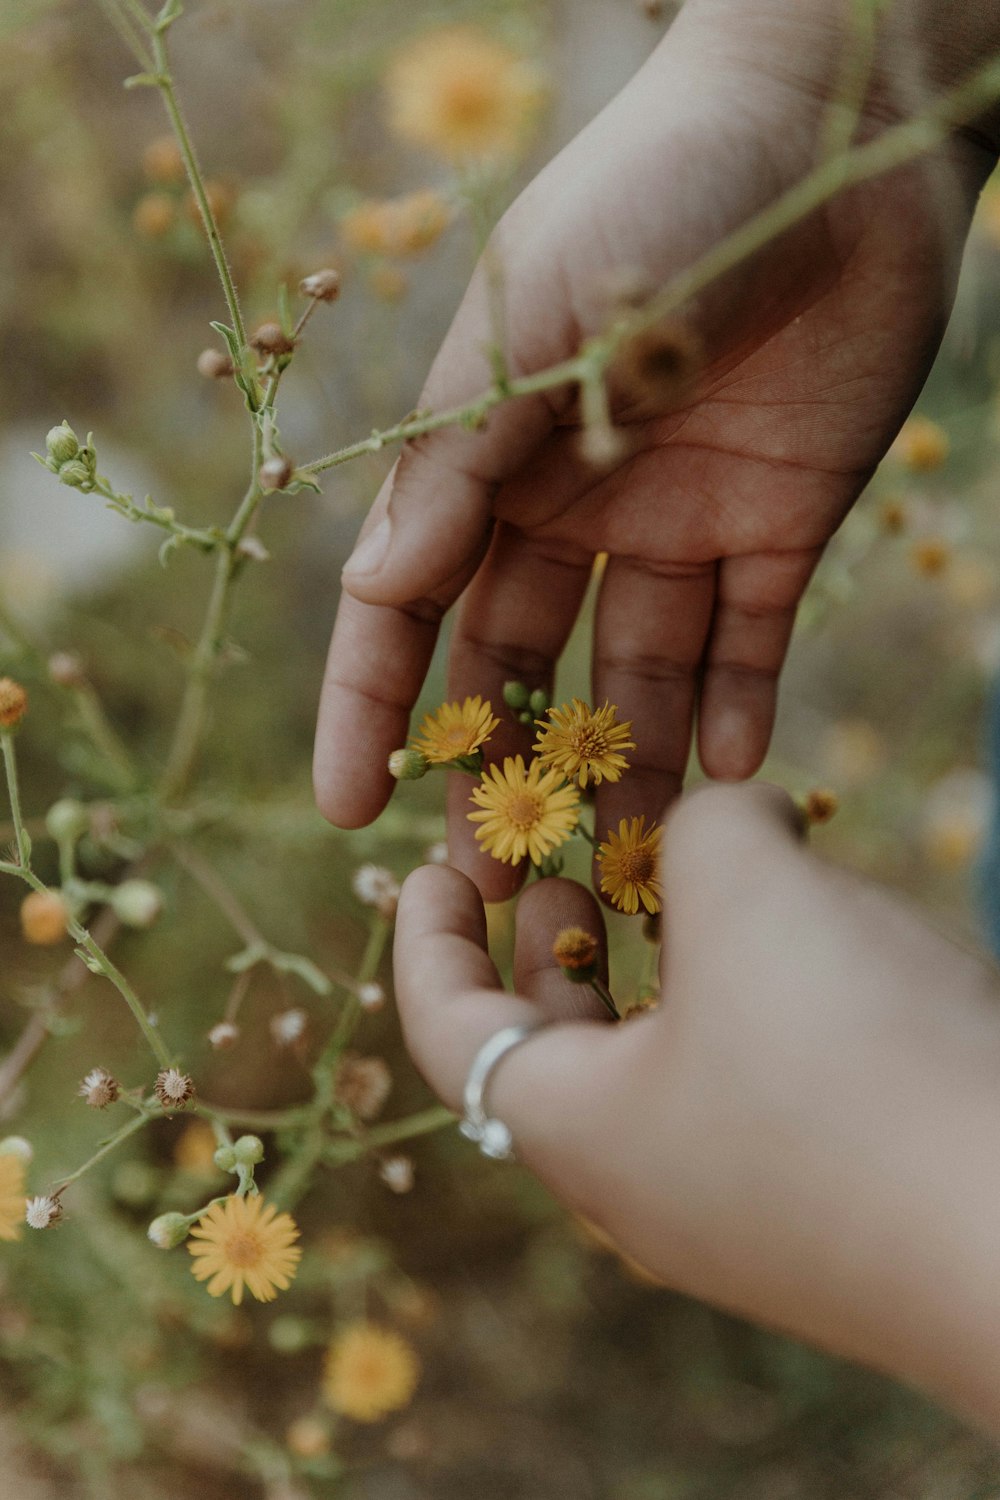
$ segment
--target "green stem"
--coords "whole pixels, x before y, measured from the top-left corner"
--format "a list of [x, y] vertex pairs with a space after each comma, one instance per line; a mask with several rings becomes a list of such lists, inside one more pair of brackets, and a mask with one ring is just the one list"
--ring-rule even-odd
[[80, 947], [93, 961], [96, 966], [96, 971], [102, 973], [114, 986], [126, 1002], [161, 1068], [168, 1069], [175, 1064], [160, 1035], [149, 1019], [140, 1001], [129, 983], [94, 939], [88, 930], [74, 920], [69, 923], [69, 930]]
[[195, 768], [206, 721], [209, 694], [216, 664], [221, 650], [234, 564], [234, 555], [228, 548], [218, 554], [213, 585], [201, 634], [190, 663], [188, 680], [182, 701], [176, 729], [159, 790], [162, 801], [172, 800], [186, 789]]
[[30, 867], [31, 842], [24, 824], [21, 810], [14, 738], [10, 731], [0, 730], [0, 742], [2, 746], [6, 777], [13, 821], [19, 862], [26, 871]]
[[433, 1106], [425, 1110], [398, 1121], [391, 1122], [366, 1132], [358, 1141], [334, 1141], [329, 1144], [325, 1158], [330, 1165], [338, 1165], [358, 1159], [368, 1152], [378, 1150], [435, 1132], [455, 1122], [457, 1116], [444, 1106]]
[[101, 1160], [112, 1152], [124, 1141], [142, 1129], [158, 1116], [144, 1112], [136, 1115], [104, 1142], [100, 1148], [81, 1166], [67, 1177], [60, 1179], [54, 1189], [54, 1194], [59, 1195], [69, 1186], [78, 1180]]
[[615, 1021], [620, 1019], [620, 1013], [608, 987], [600, 977], [595, 975], [589, 982], [590, 987]]
[[85, 683], [72, 689], [73, 696], [83, 729], [99, 753], [105, 757], [114, 776], [116, 785], [126, 791], [133, 791], [138, 781], [138, 774], [130, 753], [107, 718], [100, 700], [91, 684]]
[[169, 68], [169, 58], [165, 33], [156, 30], [152, 38], [157, 83], [182, 155], [190, 184], [200, 212], [211, 252], [227, 304], [231, 324], [242, 352], [247, 346], [246, 332], [235, 286], [226, 256], [217, 222], [207, 193], [195, 150], [178, 102]]

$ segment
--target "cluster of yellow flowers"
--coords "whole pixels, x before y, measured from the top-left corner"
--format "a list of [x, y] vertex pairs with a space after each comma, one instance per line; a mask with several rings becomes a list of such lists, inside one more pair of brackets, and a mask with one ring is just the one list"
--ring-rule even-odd
[[[529, 764], [519, 754], [484, 768], [482, 749], [500, 723], [489, 702], [478, 696], [444, 704], [425, 717], [409, 748], [394, 752], [388, 765], [398, 779], [415, 779], [436, 765], [477, 775], [480, 783], [472, 790], [469, 820], [478, 825], [475, 836], [483, 850], [502, 862], [516, 865], [526, 858], [544, 875], [559, 872], [552, 856], [576, 832], [593, 843], [601, 874], [601, 889], [618, 909], [629, 914], [661, 911], [662, 888], [657, 874], [661, 827], [647, 824], [644, 816], [621, 820], [600, 844], [581, 823], [582, 795], [589, 786], [618, 782], [630, 765], [624, 752], [637, 748], [630, 738], [631, 723], [618, 721], [616, 707], [607, 703], [595, 709], [577, 697], [559, 707], [546, 706], [533, 722], [538, 732]], [[524, 710], [538, 699], [519, 683], [509, 683], [503, 693], [509, 707]], [[520, 712], [519, 719], [532, 723], [531, 712]]]

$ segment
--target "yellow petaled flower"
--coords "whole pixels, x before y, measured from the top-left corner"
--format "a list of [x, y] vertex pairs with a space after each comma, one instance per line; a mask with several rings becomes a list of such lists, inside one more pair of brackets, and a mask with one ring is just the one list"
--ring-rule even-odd
[[606, 702], [603, 708], [593, 710], [579, 698], [573, 698], [571, 705], [548, 709], [549, 722], [536, 721], [540, 732], [533, 747], [543, 765], [557, 769], [565, 778], [577, 781], [583, 789], [591, 779], [598, 786], [602, 781], [617, 782], [629, 763], [621, 752], [636, 748], [629, 738], [632, 723], [619, 723], [616, 719], [616, 709]]
[[6, 1151], [0, 1154], [0, 1240], [11, 1241], [19, 1238], [25, 1213], [25, 1199], [24, 1162], [18, 1155]]
[[526, 855], [535, 863], [539, 863], [554, 849], [566, 841], [574, 831], [579, 817], [579, 794], [575, 787], [566, 785], [561, 774], [555, 770], [545, 770], [540, 761], [534, 759], [526, 770], [521, 756], [505, 758], [502, 770], [494, 764], [483, 775], [481, 784], [472, 790], [472, 798], [480, 810], [467, 814], [468, 820], [481, 824], [474, 835], [484, 850], [503, 862], [517, 865]]
[[538, 115], [545, 94], [538, 71], [503, 44], [471, 27], [453, 27], [430, 32], [401, 53], [390, 68], [385, 81], [391, 127], [403, 141], [432, 150], [449, 159], [510, 157], [518, 152]]
[[618, 833], [609, 830], [607, 842], [600, 843], [598, 857], [601, 868], [601, 890], [608, 894], [618, 909], [632, 916], [638, 912], [640, 899], [647, 912], [658, 913], [662, 905], [662, 888], [658, 875], [658, 857], [662, 829], [655, 824], [646, 830], [644, 817], [620, 820]]
[[332, 1342], [327, 1355], [323, 1383], [324, 1399], [334, 1410], [359, 1422], [372, 1423], [407, 1405], [412, 1398], [419, 1378], [419, 1363], [411, 1346], [396, 1333], [371, 1322], [359, 1321], [349, 1326]]
[[210, 1279], [206, 1290], [215, 1297], [230, 1290], [234, 1306], [241, 1303], [245, 1285], [258, 1301], [269, 1301], [275, 1298], [277, 1289], [286, 1290], [295, 1274], [302, 1250], [293, 1243], [300, 1232], [290, 1214], [280, 1213], [260, 1196], [239, 1197], [234, 1195], [209, 1207], [192, 1229], [188, 1249], [195, 1258], [191, 1271], [199, 1281]]
[[433, 713], [426, 715], [414, 740], [414, 747], [420, 751], [431, 764], [443, 764], [471, 754], [487, 741], [500, 722], [492, 713], [491, 704], [478, 695], [473, 698], [466, 698], [463, 703], [445, 703]]

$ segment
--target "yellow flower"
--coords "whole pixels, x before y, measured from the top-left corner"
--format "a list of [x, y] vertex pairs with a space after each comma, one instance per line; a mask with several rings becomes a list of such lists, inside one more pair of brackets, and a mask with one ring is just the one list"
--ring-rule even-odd
[[538, 71], [500, 42], [471, 27], [451, 27], [429, 33], [402, 52], [390, 68], [385, 81], [391, 127], [404, 142], [431, 149], [447, 159], [509, 157], [517, 153], [538, 114], [544, 95]]
[[491, 704], [478, 695], [473, 698], [466, 698], [463, 703], [445, 703], [433, 713], [426, 715], [414, 741], [414, 746], [433, 764], [443, 764], [471, 754], [487, 741], [500, 722], [492, 713]]
[[339, 223], [341, 236], [349, 247], [360, 253], [399, 257], [416, 255], [433, 245], [449, 225], [451, 214], [449, 206], [441, 194], [432, 189], [422, 189], [391, 199], [366, 199], [344, 214]]
[[196, 1278], [203, 1281], [211, 1277], [207, 1289], [212, 1296], [219, 1296], [230, 1289], [234, 1306], [241, 1303], [245, 1284], [258, 1301], [270, 1301], [276, 1297], [276, 1288], [286, 1290], [295, 1274], [302, 1250], [292, 1243], [300, 1235], [293, 1219], [286, 1213], [279, 1213], [260, 1196], [239, 1197], [234, 1195], [209, 1207], [191, 1231], [193, 1242], [188, 1244], [189, 1251], [196, 1259], [191, 1269]]
[[540, 732], [533, 747], [543, 765], [559, 770], [565, 778], [578, 781], [581, 788], [586, 788], [589, 779], [599, 786], [602, 781], [617, 782], [629, 764], [621, 752], [636, 748], [629, 738], [631, 723], [617, 723], [615, 707], [606, 702], [603, 708], [593, 710], [577, 697], [570, 704], [548, 710], [549, 724], [542, 720], [536, 721]]
[[579, 794], [575, 788], [567, 785], [558, 770], [544, 770], [539, 761], [533, 760], [526, 771], [521, 756], [505, 758], [502, 772], [496, 764], [485, 771], [480, 785], [472, 790], [472, 798], [481, 810], [467, 814], [469, 820], [484, 825], [476, 830], [475, 839], [496, 859], [516, 865], [527, 855], [534, 863], [540, 863], [550, 852], [568, 839], [575, 828], [579, 817]]
[[618, 833], [609, 830], [607, 842], [600, 843], [598, 857], [601, 868], [601, 890], [610, 895], [613, 905], [632, 916], [638, 912], [640, 900], [648, 912], [656, 914], [662, 908], [662, 888], [658, 876], [658, 862], [661, 828], [654, 824], [646, 831], [644, 817], [620, 820]]
[[359, 1321], [348, 1326], [332, 1343], [327, 1354], [323, 1384], [324, 1399], [334, 1410], [359, 1422], [376, 1422], [391, 1412], [404, 1408], [412, 1399], [419, 1377], [419, 1365], [412, 1347], [396, 1333], [370, 1322]]
[[183, 1170], [201, 1176], [217, 1176], [219, 1171], [214, 1162], [214, 1154], [218, 1143], [211, 1126], [205, 1120], [197, 1120], [188, 1125], [178, 1137], [173, 1149], [173, 1163]]
[[21, 1228], [25, 1213], [25, 1201], [24, 1162], [18, 1155], [6, 1151], [0, 1154], [0, 1240], [12, 1241], [20, 1238]]
[[890, 453], [912, 472], [928, 472], [938, 469], [946, 462], [950, 448], [949, 436], [940, 425], [923, 415], [913, 415], [905, 422], [890, 449]]

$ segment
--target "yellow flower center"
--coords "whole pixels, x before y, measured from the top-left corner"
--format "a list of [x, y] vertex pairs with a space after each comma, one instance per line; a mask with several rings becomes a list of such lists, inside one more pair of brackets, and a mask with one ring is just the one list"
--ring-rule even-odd
[[237, 1231], [226, 1240], [226, 1256], [231, 1265], [240, 1269], [250, 1269], [258, 1264], [263, 1254], [263, 1245], [258, 1235], [252, 1231]]
[[513, 795], [508, 802], [506, 808], [507, 820], [520, 830], [526, 831], [532, 828], [538, 821], [542, 811], [542, 807], [540, 799], [526, 792], [521, 792]]
[[458, 78], [450, 80], [445, 95], [445, 109], [454, 125], [477, 125], [497, 105], [492, 90], [483, 78], [474, 76], [466, 79]]
[[654, 875], [656, 864], [654, 856], [647, 850], [643, 849], [629, 850], [622, 854], [620, 860], [620, 868], [623, 881], [637, 885], [646, 884]]
[[573, 747], [580, 759], [593, 759], [603, 757], [608, 751], [608, 745], [604, 733], [592, 726], [588, 726], [577, 731], [572, 740]]
[[443, 735], [443, 742], [449, 749], [453, 749], [458, 754], [464, 753], [468, 749], [471, 736], [471, 732], [467, 725], [457, 724], [449, 728]]

